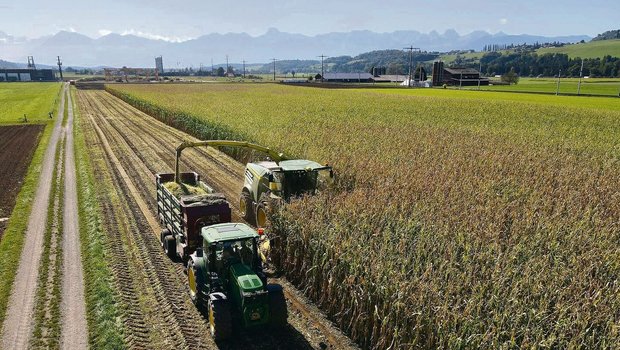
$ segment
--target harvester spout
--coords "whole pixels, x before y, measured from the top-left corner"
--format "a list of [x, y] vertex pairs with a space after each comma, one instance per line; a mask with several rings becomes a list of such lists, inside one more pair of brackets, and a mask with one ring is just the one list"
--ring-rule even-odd
[[175, 182], [180, 183], [180, 159], [182, 151], [187, 148], [206, 146], [217, 147], [223, 146], [230, 147], [236, 147], [253, 149], [268, 154], [271, 159], [277, 163], [286, 159], [283, 153], [279, 153], [272, 150], [270, 148], [247, 142], [241, 141], [217, 140], [208, 140], [206, 141], [199, 141], [195, 142], [185, 141], [180, 144], [176, 149], [175, 176]]

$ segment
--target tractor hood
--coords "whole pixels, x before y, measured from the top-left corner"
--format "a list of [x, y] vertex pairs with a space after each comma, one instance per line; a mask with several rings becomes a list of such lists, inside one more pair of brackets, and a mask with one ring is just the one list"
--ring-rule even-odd
[[263, 289], [263, 284], [259, 277], [249, 268], [245, 264], [237, 263], [230, 267], [232, 276], [236, 281], [240, 289], [244, 293], [252, 293], [264, 290]]

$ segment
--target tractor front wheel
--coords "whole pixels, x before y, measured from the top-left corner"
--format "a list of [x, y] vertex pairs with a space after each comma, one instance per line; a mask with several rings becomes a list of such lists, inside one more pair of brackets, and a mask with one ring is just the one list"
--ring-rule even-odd
[[209, 326], [212, 337], [217, 341], [229, 338], [232, 334], [232, 325], [231, 312], [228, 301], [222, 300], [216, 300], [218, 301], [209, 300]]
[[199, 309], [202, 305], [202, 301], [200, 297], [200, 284], [197, 278], [197, 272], [193, 260], [189, 259], [187, 270], [188, 281], [190, 293], [190, 299]]

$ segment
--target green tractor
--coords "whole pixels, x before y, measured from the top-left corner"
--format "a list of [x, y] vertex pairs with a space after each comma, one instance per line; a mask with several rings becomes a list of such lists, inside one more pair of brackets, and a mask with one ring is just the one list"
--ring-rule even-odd
[[204, 227], [201, 230], [202, 246], [189, 256], [187, 271], [191, 299], [200, 308], [206, 308], [211, 333], [215, 340], [224, 340], [232, 335], [233, 325], [240, 325], [246, 328], [264, 325], [282, 327], [287, 324], [287, 307], [281, 285], [268, 285], [258, 250], [259, 241], [262, 230], [256, 231], [247, 225], [240, 223], [223, 223]]

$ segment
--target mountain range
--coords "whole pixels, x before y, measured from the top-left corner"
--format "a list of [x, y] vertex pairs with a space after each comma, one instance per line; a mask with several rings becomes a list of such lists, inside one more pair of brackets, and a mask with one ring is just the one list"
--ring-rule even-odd
[[189, 67], [210, 66], [213, 59], [220, 66], [228, 54], [230, 62], [269, 62], [272, 58], [281, 59], [314, 59], [323, 54], [329, 56], [354, 55], [375, 50], [390, 49], [400, 49], [413, 45], [429, 52], [446, 52], [454, 50], [480, 50], [487, 44], [512, 44], [554, 42], [572, 43], [592, 39], [585, 35], [551, 37], [521, 34], [512, 35], [501, 32], [494, 34], [483, 31], [475, 31], [463, 36], [451, 29], [441, 33], [434, 31], [423, 33], [416, 31], [397, 31], [389, 33], [379, 33], [368, 31], [337, 32], [310, 36], [284, 32], [271, 28], [264, 35], [254, 36], [244, 33], [209, 34], [181, 42], [172, 42], [150, 39], [133, 35], [122, 35], [113, 33], [97, 38], [92, 38], [76, 32], [61, 31], [53, 35], [30, 39], [12, 36], [0, 31], [0, 61], [25, 62], [28, 56], [34, 56], [37, 62], [53, 65], [57, 56], [61, 56], [64, 62], [64, 67], [93, 67], [102, 66], [123, 67], [154, 67], [154, 56], [163, 55], [165, 69]]

